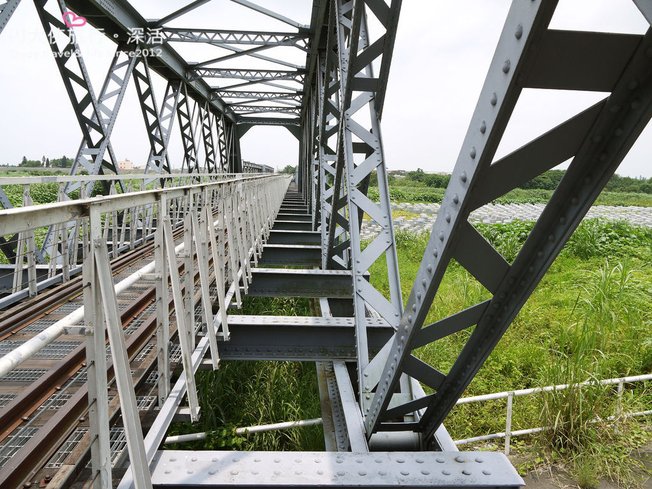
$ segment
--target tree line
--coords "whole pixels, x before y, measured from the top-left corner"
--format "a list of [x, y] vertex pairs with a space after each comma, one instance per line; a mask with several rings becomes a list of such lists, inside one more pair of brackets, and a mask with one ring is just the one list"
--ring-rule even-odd
[[64, 155], [60, 158], [55, 158], [51, 159], [43, 156], [41, 160], [31, 160], [26, 158], [28, 157], [23, 156], [21, 161], [18, 165], [19, 167], [36, 168], [68, 168], [72, 167], [73, 159], [68, 157]]
[[[388, 177], [389, 184], [397, 186], [406, 186], [416, 184], [423, 186], [437, 188], [447, 188], [450, 178], [450, 174], [435, 174], [425, 173], [421, 168], [414, 171], [408, 171], [401, 175], [391, 174]], [[640, 193], [652, 194], [652, 178], [636, 178], [614, 175], [605, 187], [605, 191]], [[555, 190], [565, 174], [565, 170], [549, 170], [518, 187], [522, 189], [532, 189]], [[377, 182], [375, 171], [370, 183], [373, 187]]]

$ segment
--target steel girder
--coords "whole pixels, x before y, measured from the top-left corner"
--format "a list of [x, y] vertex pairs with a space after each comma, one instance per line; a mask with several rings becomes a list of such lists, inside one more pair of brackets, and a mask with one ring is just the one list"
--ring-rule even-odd
[[238, 79], [256, 82], [266, 80], [289, 80], [303, 83], [304, 79], [304, 74], [298, 70], [257, 70], [241, 69], [219, 68], [192, 68], [192, 74], [206, 78], [215, 78]]
[[202, 131], [205, 153], [205, 171], [209, 173], [213, 173], [219, 170], [216, 160], [216, 154], [213, 136], [214, 132], [214, 124], [215, 116], [211, 111], [207, 100], [201, 113], [201, 121]]
[[231, 105], [232, 109], [240, 114], [270, 113], [276, 113], [296, 115], [296, 116], [300, 115], [300, 107], [287, 107], [273, 106], [241, 105]]
[[247, 91], [233, 91], [223, 90], [225, 91], [218, 90], [219, 95], [224, 99], [232, 98], [241, 99], [251, 99], [247, 102], [256, 102], [273, 100], [274, 101], [285, 100], [297, 102], [302, 102], [302, 92], [269, 92]]
[[185, 84], [183, 84], [181, 88], [179, 100], [177, 107], [177, 115], [181, 132], [184, 154], [184, 158], [182, 168], [182, 172], [187, 171], [188, 173], [199, 172], [199, 164], [197, 156], [197, 151], [195, 135], [195, 130], [193, 122], [194, 117], [190, 107], [191, 101], [188, 96]]
[[0, 4], [0, 33], [1, 33], [16, 9], [20, 3], [20, 0], [8, 0]]
[[[46, 10], [47, 4], [56, 4], [62, 14], [68, 10], [65, 2], [61, 0], [35, 0], [36, 8], [43, 27], [82, 132], [82, 142], [70, 172], [73, 175], [84, 169], [93, 175], [107, 172], [117, 174], [117, 160], [110, 144], [110, 134], [115, 122], [118, 110], [124, 95], [124, 91], [136, 61], [136, 56], [129, 56], [131, 50], [125, 46], [119, 46], [103, 85], [99, 100], [93, 90], [85, 63], [78, 46], [74, 30]], [[67, 194], [80, 187], [75, 184], [68, 184], [63, 192]]]
[[134, 71], [134, 80], [150, 143], [150, 150], [145, 169], [145, 173], [171, 173], [171, 168], [167, 151], [173, 125], [180, 89], [180, 82], [168, 82], [164, 96], [163, 103], [159, 112], [152, 84], [148, 62], [145, 57], [142, 62], [137, 65]]
[[194, 1], [160, 19], [154, 24], [159, 27], [197, 8], [202, 5], [207, 3], [212, 0], [194, 0]]
[[165, 28], [162, 32], [167, 42], [196, 42], [205, 43], [217, 46], [228, 45], [278, 46], [279, 45], [293, 45], [301, 49], [307, 48], [309, 34], [306, 32], [266, 32], [234, 30], [214, 30], [210, 29], [204, 30], [172, 28]]
[[[319, 149], [322, 209], [322, 236], [329, 238], [323, 242], [326, 267], [349, 269], [353, 272], [358, 379], [358, 393], [363, 401], [369, 397], [373, 386], [368, 382], [369, 370], [376, 370], [385, 362], [382, 356], [370, 359], [364, 318], [374, 313], [396, 328], [402, 311], [402, 303], [380, 126], [378, 99], [383, 100], [387, 77], [382, 75], [388, 70], [400, 8], [400, 1], [384, 2], [344, 1], [338, 0], [331, 3], [331, 7], [326, 50], [316, 72], [319, 76], [321, 133]], [[374, 263], [383, 258], [387, 263], [390, 298], [385, 297], [363, 277]], [[382, 229], [369, 243], [363, 244], [360, 233], [363, 216], [367, 216]], [[373, 202], [366, 196], [372, 172], [377, 173], [380, 203]], [[367, 29], [367, 18], [370, 14], [376, 17], [384, 28], [378, 37], [371, 39]], [[381, 65], [381, 75], [376, 77], [371, 64], [379, 61]]]
[[[547, 27], [557, 6], [557, 1], [516, 2], [512, 5], [458, 159], [440, 209], [414, 285], [382, 371], [373, 381], [377, 386], [365, 424], [368, 436], [379, 430], [413, 429], [429, 440], [500, 339], [652, 116], [652, 32], [639, 36], [617, 34], [552, 30]], [[513, 263], [508, 263], [467, 220], [470, 212], [570, 158], [572, 163]], [[608, 97], [497, 161], [493, 160], [522, 88], [608, 91]], [[490, 292], [491, 298], [430, 325], [423, 325], [442, 278], [453, 260], [457, 261]], [[473, 331], [450, 370], [444, 373], [418, 359], [415, 350], [456, 332], [473, 327]], [[414, 401], [403, 402], [392, 395], [403, 373], [408, 374], [431, 388], [435, 393]], [[425, 408], [418, 422], [406, 422], [405, 417]]]

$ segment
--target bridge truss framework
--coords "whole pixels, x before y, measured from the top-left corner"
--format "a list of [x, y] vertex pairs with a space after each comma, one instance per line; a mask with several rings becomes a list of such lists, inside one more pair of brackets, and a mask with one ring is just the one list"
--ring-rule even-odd
[[[640, 35], [555, 30], [548, 27], [558, 3], [554, 0], [514, 0], [508, 15], [411, 292], [403, 305], [381, 130], [381, 122], [401, 4], [400, 0], [314, 0], [308, 26], [246, 0], [231, 1], [290, 27], [282, 31], [174, 28], [167, 24], [209, 2], [196, 0], [159, 20], [146, 20], [125, 0], [33, 0], [83, 136], [69, 179], [61, 178], [61, 202], [40, 207], [13, 208], [0, 187], [0, 235], [13, 237], [17, 247], [1, 247], [15, 265], [12, 301], [39, 294], [36, 264], [50, 264], [49, 284], [83, 273], [86, 314], [57, 326], [45, 344], [69, 330], [86, 332], [89, 375], [99, 387], [107, 384], [104, 333], [108, 332], [131, 464], [119, 487], [220, 487], [224, 485], [351, 486], [519, 487], [522, 481], [502, 454], [457, 454], [443, 422], [652, 117], [652, 33]], [[208, 354], [213, 369], [221, 359], [317, 361], [327, 449], [325, 453], [187, 452], [159, 450], [168, 427], [186, 396], [192, 421], [199, 415], [194, 375]], [[133, 225], [128, 241], [152, 239], [156, 244], [156, 259], [136, 279], [157, 281], [159, 415], [143, 438], [116, 297], [121, 285], [114, 286], [108, 266], [120, 230]], [[467, 221], [471, 212], [569, 159], [571, 165], [513, 262], [509, 262]], [[500, 159], [494, 158], [523, 88], [605, 92], [605, 98]], [[133, 78], [151, 147], [139, 192], [129, 193], [119, 171], [110, 138], [128, 85]], [[293, 187], [286, 177], [242, 175], [267, 169], [241, 161], [240, 138], [256, 125], [284, 126], [299, 142], [299, 163]], [[486, 289], [486, 299], [428, 325], [426, 318], [446, 271], [455, 261]], [[116, 42], [116, 52], [100, 92], [95, 92], [68, 18], [73, 11]], [[239, 305], [243, 296], [298, 296], [318, 299], [322, 316], [290, 318], [227, 315], [232, 301]], [[111, 488], [108, 398], [100, 387], [88, 390], [92, 433], [92, 471], [99, 487]], [[450, 370], [423, 362], [416, 351], [463, 330], [467, 340]], [[182, 353], [183, 375], [171, 388], [168, 357], [169, 317], [162, 309], [172, 300]], [[220, 56], [197, 62], [185, 61], [171, 43], [200, 43], [221, 49]], [[175, 181], [167, 148], [176, 121], [182, 137], [184, 182]], [[44, 345], [26, 344], [0, 360], [0, 375], [9, 371]], [[389, 293], [384, 295], [369, 278], [369, 270], [382, 262]], [[271, 55], [275, 48], [294, 48], [306, 57], [302, 65]], [[154, 94], [152, 71], [165, 78], [167, 85], [160, 106]], [[0, 32], [20, 2], [11, 0], [0, 6]], [[229, 63], [244, 59], [263, 61], [275, 68], [235, 68]], [[364, 241], [360, 230], [365, 219], [377, 224], [378, 233]], [[47, 238], [39, 250], [34, 243], [33, 228], [47, 227]], [[648, 21], [652, 21], [650, 2], [633, 0]], [[96, 182], [102, 182], [105, 197], [89, 200]], [[367, 196], [373, 176], [377, 180], [378, 202]], [[256, 267], [260, 266], [307, 265], [305, 270]], [[192, 314], [196, 300], [202, 312], [199, 322]], [[203, 326], [204, 336], [197, 342], [195, 328]], [[152, 34], [134, 41], [134, 31]], [[195, 287], [191, 273], [195, 268], [200, 279]], [[29, 285], [21, 287], [24, 267]]]

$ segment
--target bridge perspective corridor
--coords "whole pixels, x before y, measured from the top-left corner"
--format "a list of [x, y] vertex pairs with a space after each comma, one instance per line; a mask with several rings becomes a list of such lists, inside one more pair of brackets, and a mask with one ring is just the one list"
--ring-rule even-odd
[[[445, 420], [648, 123], [652, 114], [652, 32], [640, 35], [551, 29], [557, 0], [513, 0], [410, 294], [403, 298], [395, 241], [381, 124], [402, 0], [311, 0], [307, 25], [249, 0], [188, 0], [164, 17], [149, 19], [128, 0], [0, 0], [0, 34], [17, 10], [30, 5], [41, 25], [83, 136], [68, 176], [1, 177], [0, 187], [0, 487], [184, 488], [189, 487], [376, 487], [517, 488], [524, 484], [504, 453], [458, 451], [445, 428]], [[197, 421], [201, 415], [196, 372], [236, 360], [296, 361], [316, 363], [325, 451], [321, 452], [205, 451], [167, 450], [164, 442], [173, 420]], [[509, 262], [475, 229], [471, 213], [565, 161], [569, 167], [515, 258]], [[505, 156], [495, 157], [523, 89], [605, 92], [602, 99]], [[275, 174], [270, 166], [243, 161], [240, 139], [256, 126], [279, 126], [299, 143], [296, 175]], [[121, 173], [112, 142], [116, 121], [132, 82], [146, 133], [147, 160], [143, 174]], [[447, 269], [459, 264], [486, 290], [489, 298], [428, 325], [426, 319]], [[82, 28], [96, 30], [116, 45], [102, 88], [95, 90], [75, 32]], [[313, 300], [314, 316], [238, 315], [245, 297], [299, 297]], [[419, 350], [461, 331], [466, 339], [451, 367], [421, 361]], [[269, 31], [233, 28], [221, 10], [238, 8], [271, 25]], [[210, 9], [214, 27], [177, 26], [203, 9]], [[56, 187], [57, 202], [35, 203], [34, 187], [47, 184]], [[177, 127], [183, 154], [177, 162], [169, 142]], [[652, 2], [632, 0], [648, 22], [652, 22]]]

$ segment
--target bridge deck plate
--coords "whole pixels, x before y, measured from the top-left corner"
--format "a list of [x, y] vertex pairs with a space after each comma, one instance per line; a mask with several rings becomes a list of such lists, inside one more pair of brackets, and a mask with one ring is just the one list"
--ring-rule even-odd
[[306, 487], [310, 486], [329, 487], [410, 487], [481, 488], [517, 488], [523, 486], [523, 481], [503, 454], [492, 452], [382, 452], [360, 453], [310, 452], [248, 452], [216, 451], [159, 451], [152, 462], [152, 481], [155, 488], [213, 487]]

